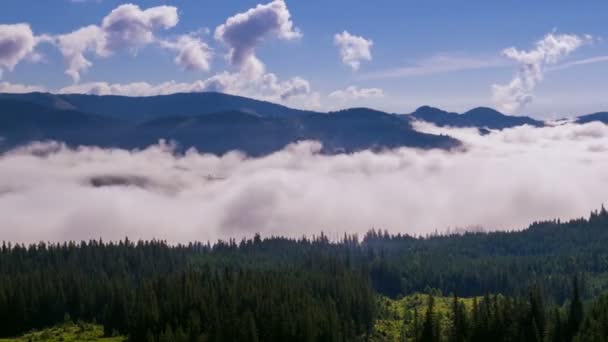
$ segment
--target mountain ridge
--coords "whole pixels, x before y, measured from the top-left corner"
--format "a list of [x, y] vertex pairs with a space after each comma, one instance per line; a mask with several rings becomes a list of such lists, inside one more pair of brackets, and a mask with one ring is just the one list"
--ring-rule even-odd
[[409, 114], [404, 114], [404, 117], [425, 121], [441, 127], [445, 126], [456, 127], [475, 127], [481, 129], [500, 129], [511, 128], [523, 125], [530, 125], [536, 127], [543, 127], [545, 123], [527, 116], [514, 116], [506, 115], [494, 109], [487, 107], [477, 107], [461, 114], [452, 112], [448, 112], [431, 106], [421, 106], [413, 112]]
[[[0, 151], [33, 141], [56, 140], [65, 142], [69, 145], [90, 145], [136, 149], [146, 148], [162, 139], [175, 141], [183, 150], [193, 147], [205, 152], [221, 154], [238, 149], [254, 157], [278, 151], [288, 144], [304, 140], [317, 140], [324, 145], [323, 153], [354, 152], [367, 149], [380, 150], [402, 147], [451, 149], [460, 146], [460, 142], [450, 136], [429, 134], [416, 131], [412, 124], [416, 120], [423, 120], [439, 126], [477, 127], [482, 133], [524, 125], [543, 127], [545, 123], [526, 116], [509, 116], [487, 107], [478, 107], [461, 114], [423, 105], [411, 114], [395, 114], [364, 107], [354, 107], [325, 113], [291, 108], [274, 103], [225, 94], [209, 92], [205, 93], [183, 93], [145, 97], [135, 97], [107, 95], [57, 94], [46, 93], [0, 94], [0, 134], [4, 139]], [[588, 121], [608, 119], [608, 113], [595, 113], [578, 119]]]
[[[305, 140], [314, 140], [323, 143], [323, 153], [349, 153], [364, 150], [382, 150], [402, 147], [451, 149], [460, 146], [460, 141], [447, 136], [429, 134], [416, 131], [409, 122], [391, 114], [367, 108], [357, 108], [328, 113], [290, 109], [282, 112], [286, 107], [270, 103], [222, 94], [212, 93], [206, 96], [193, 96], [198, 101], [204, 99], [221, 100], [206, 107], [188, 111], [176, 110], [159, 117], [160, 110], [150, 115], [142, 115], [144, 109], [151, 105], [140, 106], [136, 115], [126, 118], [115, 113], [111, 115], [103, 114], [110, 106], [95, 109], [93, 105], [107, 99], [115, 105], [117, 97], [91, 96], [77, 98], [94, 100], [84, 106], [71, 98], [60, 95], [34, 93], [21, 95], [0, 94], [0, 136], [6, 137], [0, 150], [4, 150], [33, 141], [46, 140], [58, 140], [74, 146], [83, 145], [139, 149], [155, 144], [162, 139], [176, 142], [179, 150], [186, 150], [192, 147], [206, 153], [223, 154], [237, 149], [251, 156], [259, 156], [282, 150], [286, 145]], [[185, 98], [179, 95], [161, 98], [165, 105], [170, 100], [178, 101]], [[146, 101], [150, 98], [132, 98], [120, 97], [118, 103], [122, 101]], [[75, 126], [67, 116], [80, 118], [81, 124]], [[12, 119], [13, 124], [2, 124], [1, 119]], [[225, 101], [233, 98], [237, 100], [233, 106]], [[16, 130], [15, 125], [21, 123], [24, 129]], [[213, 111], [218, 108], [232, 108], [227, 110]]]

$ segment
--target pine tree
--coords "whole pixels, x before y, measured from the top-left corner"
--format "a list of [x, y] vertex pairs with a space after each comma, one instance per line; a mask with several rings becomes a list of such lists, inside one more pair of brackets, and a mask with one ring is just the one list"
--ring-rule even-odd
[[452, 309], [452, 323], [449, 336], [449, 342], [462, 342], [466, 341], [467, 335], [467, 326], [466, 311], [463, 304], [461, 303], [455, 294], [453, 298]]
[[573, 279], [573, 287], [572, 296], [568, 310], [566, 337], [567, 341], [571, 341], [577, 333], [582, 322], [583, 318], [583, 306], [580, 295], [579, 285], [578, 278], [575, 276]]
[[434, 298], [432, 295], [428, 295], [427, 308], [425, 319], [424, 323], [423, 323], [420, 341], [423, 342], [434, 342], [438, 341], [439, 336], [438, 335], [438, 328], [437, 323], [435, 318], [434, 305]]
[[420, 320], [419, 313], [417, 309], [418, 308], [414, 308], [414, 314], [412, 328], [412, 337], [414, 342], [420, 342]]

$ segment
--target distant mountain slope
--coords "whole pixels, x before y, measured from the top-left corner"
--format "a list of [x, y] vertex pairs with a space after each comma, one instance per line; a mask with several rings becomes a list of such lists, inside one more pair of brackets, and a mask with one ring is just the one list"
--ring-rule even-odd
[[373, 149], [394, 148], [404, 146], [423, 148], [451, 148], [459, 145], [458, 141], [450, 137], [427, 134], [415, 131], [409, 122], [402, 120], [398, 116], [366, 108], [354, 108], [326, 114], [314, 114], [297, 119], [304, 128], [303, 136], [307, 139], [318, 140], [322, 142], [326, 148], [338, 151], [343, 148], [347, 151], [360, 150], [368, 148]]
[[5, 98], [0, 98], [0, 136], [8, 141], [4, 142], [15, 145], [37, 140], [60, 140], [68, 143], [79, 144], [93, 144], [103, 142], [108, 142], [115, 131], [121, 127], [120, 123], [116, 120], [94, 114], [85, 113], [71, 109], [64, 109], [49, 107], [31, 102], [27, 102]]
[[[127, 148], [144, 148], [162, 139], [176, 141], [179, 149], [184, 150], [193, 147], [205, 152], [221, 154], [234, 150], [239, 150], [253, 156], [263, 155], [280, 150], [288, 144], [305, 140], [315, 140], [321, 142], [325, 153], [353, 152], [367, 149], [378, 150], [406, 147], [449, 149], [460, 145], [459, 141], [448, 136], [427, 134], [415, 131], [409, 121], [392, 114], [365, 108], [355, 108], [326, 114], [292, 109], [270, 103], [216, 93], [200, 94], [183, 94], [146, 98], [80, 95], [59, 95], [32, 93], [23, 95], [0, 94], [0, 134], [4, 139], [1, 148], [5, 150], [17, 145], [39, 140], [57, 140], [73, 145], [90, 145]], [[214, 108], [229, 108], [213, 112]]]
[[463, 114], [452, 113], [428, 106], [424, 106], [417, 109], [407, 117], [432, 123], [438, 126], [463, 127], [472, 127], [492, 129], [499, 129], [510, 128], [525, 125], [540, 127], [544, 126], [543, 122], [524, 116], [511, 116], [503, 114], [493, 109], [485, 107], [481, 107], [475, 108]]
[[597, 121], [601, 122], [605, 124], [608, 124], [608, 112], [600, 112], [596, 113], [579, 116], [576, 121], [576, 122], [582, 124]]
[[76, 110], [77, 108], [65, 100], [59, 95], [48, 93], [43, 93], [35, 92], [33, 93], [18, 94], [4, 93], [0, 93], [0, 100], [10, 100], [33, 103], [46, 107], [49, 107], [53, 109], [69, 109]]
[[18, 94], [0, 94], [0, 99], [7, 98], [35, 103], [56, 108], [67, 108], [74, 109], [84, 112], [93, 113], [127, 121], [140, 122], [162, 117], [174, 115], [183, 116], [193, 116], [233, 110], [255, 113], [263, 116], [276, 117], [303, 115], [313, 112], [289, 108], [273, 103], [237, 96], [212, 92], [201, 92], [199, 93], [181, 93], [166, 95], [143, 97], [111, 96], [103, 96], [79, 94], [54, 94], [40, 93]]
[[289, 118], [263, 117], [237, 111], [215, 113], [194, 117], [173, 117], [154, 120], [140, 125], [133, 130], [138, 133], [127, 135], [124, 145], [134, 147], [155, 143], [160, 138], [177, 141], [183, 148], [194, 147], [202, 151], [209, 151], [220, 154], [233, 150], [241, 150], [252, 156], [262, 155], [279, 150], [291, 143], [306, 140], [313, 140], [321, 142], [325, 153], [353, 152], [367, 149], [378, 150], [395, 148], [404, 146], [422, 148], [443, 148], [447, 149], [459, 146], [459, 142], [453, 138], [422, 133], [413, 130], [409, 123], [393, 115], [366, 109], [353, 109], [327, 114], [311, 114]]

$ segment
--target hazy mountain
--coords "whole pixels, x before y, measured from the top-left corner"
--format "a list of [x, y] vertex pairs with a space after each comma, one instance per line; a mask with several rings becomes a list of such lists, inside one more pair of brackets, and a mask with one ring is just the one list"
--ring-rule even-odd
[[459, 145], [458, 141], [453, 138], [422, 133], [413, 130], [409, 123], [393, 115], [367, 109], [352, 109], [328, 114], [313, 113], [289, 118], [268, 117], [237, 111], [222, 112], [192, 117], [168, 117], [147, 122], [133, 128], [134, 133], [127, 136], [123, 144], [129, 147], [137, 147], [155, 143], [160, 138], [178, 141], [182, 148], [195, 147], [200, 150], [221, 153], [236, 149], [246, 152], [250, 155], [260, 155], [279, 150], [289, 143], [306, 140], [314, 140], [322, 142], [325, 153], [350, 152], [368, 149], [376, 150], [406, 146], [424, 148], [451, 148]]
[[600, 112], [596, 113], [580, 116], [577, 118], [576, 122], [582, 124], [591, 122], [596, 121], [602, 122], [606, 124], [608, 124], [608, 112]]
[[503, 114], [493, 109], [485, 107], [481, 107], [475, 108], [465, 113], [461, 114], [444, 111], [440, 109], [428, 106], [422, 106], [408, 116], [407, 117], [432, 123], [438, 126], [465, 127], [473, 127], [491, 129], [499, 129], [510, 128], [528, 124], [536, 127], [543, 127], [544, 123], [526, 116], [511, 116]]
[[185, 94], [139, 98], [112, 96], [74, 95], [59, 95], [33, 93], [21, 95], [0, 94], [0, 136], [4, 136], [3, 149], [36, 140], [60, 140], [72, 145], [91, 145], [130, 148], [144, 148], [163, 139], [175, 141], [181, 150], [193, 147], [206, 152], [220, 154], [233, 150], [240, 150], [254, 156], [267, 154], [281, 149], [288, 144], [304, 140], [316, 140], [322, 143], [326, 153], [350, 152], [368, 149], [379, 150], [406, 146], [421, 148], [452, 148], [460, 145], [457, 140], [447, 136], [427, 134], [415, 131], [409, 121], [392, 114], [365, 108], [355, 108], [326, 114], [292, 109], [271, 103], [217, 93]]
[[73, 109], [89, 113], [93, 113], [126, 121], [141, 122], [157, 118], [174, 115], [185, 116], [193, 116], [233, 110], [255, 113], [265, 116], [274, 117], [280, 117], [309, 114], [313, 112], [289, 108], [278, 104], [215, 92], [203, 92], [199, 93], [181, 93], [166, 95], [143, 97], [112, 96], [103, 96], [79, 94], [54, 94], [40, 93], [18, 94], [0, 94], [0, 99], [7, 98], [35, 103], [59, 109]]
[[[462, 114], [454, 113], [427, 106], [421, 107], [411, 114], [397, 115], [366, 108], [354, 108], [328, 113], [299, 110], [267, 102], [219, 93], [189, 93], [147, 97], [103, 96], [70, 94], [29, 93], [25, 94], [0, 94], [0, 135], [3, 139], [2, 149], [37, 140], [60, 140], [72, 145], [92, 145], [128, 148], [144, 148], [163, 139], [175, 141], [182, 150], [193, 147], [202, 151], [219, 154], [238, 149], [252, 155], [262, 155], [282, 149], [285, 145], [304, 140], [320, 140], [326, 153], [350, 152], [367, 149], [378, 150], [401, 147], [432, 148], [452, 148], [460, 144], [457, 140], [447, 136], [421, 133], [412, 128], [411, 119], [422, 120], [441, 126], [475, 127], [486, 133], [488, 129], [503, 129], [522, 125], [543, 126], [544, 122], [523, 116], [508, 116], [490, 108], [479, 107]], [[579, 117], [577, 122], [582, 123], [598, 120], [608, 124], [608, 113], [597, 113]]]
[[57, 140], [72, 144], [109, 144], [117, 135], [118, 131], [125, 129], [118, 120], [94, 114], [85, 113], [72, 109], [60, 109], [64, 105], [55, 106], [53, 101], [49, 101], [48, 106], [37, 103], [15, 100], [6, 98], [0, 100], [0, 137], [4, 138], [3, 144], [5, 148], [33, 141], [44, 140]]

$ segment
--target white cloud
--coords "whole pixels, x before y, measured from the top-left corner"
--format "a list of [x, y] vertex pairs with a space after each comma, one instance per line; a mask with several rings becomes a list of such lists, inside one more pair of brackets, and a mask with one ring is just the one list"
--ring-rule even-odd
[[361, 88], [354, 86], [350, 86], [344, 89], [334, 91], [329, 94], [329, 97], [335, 98], [346, 101], [349, 100], [354, 100], [372, 98], [380, 98], [384, 97], [384, 93], [382, 89], [378, 88]]
[[[494, 132], [481, 137], [474, 129], [440, 129], [428, 125], [416, 128], [452, 134], [465, 142], [466, 149], [458, 152], [426, 151], [405, 148], [381, 153], [364, 152], [332, 156], [320, 155], [318, 143], [300, 143], [263, 158], [247, 158], [236, 152], [219, 157], [191, 151], [183, 155], [174, 155], [166, 144], [138, 151], [92, 148], [70, 149], [57, 144], [32, 146], [0, 155], [0, 232], [5, 239], [15, 241], [37, 241], [98, 238], [115, 239], [160, 238], [171, 242], [236, 237], [260, 232], [264, 235], [277, 234], [297, 237], [325, 232], [331, 236], [340, 236], [343, 232], [362, 233], [371, 228], [387, 229], [395, 233], [422, 234], [449, 228], [463, 228], [480, 225], [488, 229], [519, 229], [535, 220], [580, 217], [605, 202], [608, 183], [608, 160], [600, 152], [608, 148], [608, 126], [598, 123], [540, 128], [521, 127]], [[95, 188], [90, 181], [101, 177], [124, 180], [129, 185]]]
[[334, 39], [334, 44], [339, 47], [342, 62], [352, 68], [352, 70], [358, 70], [362, 61], [372, 61], [371, 47], [373, 46], [373, 41], [369, 39], [366, 39], [360, 36], [353, 35], [346, 31], [341, 32], [343, 33], [335, 34]]
[[107, 37], [107, 48], [111, 50], [125, 49], [135, 50], [141, 46], [154, 42], [154, 31], [158, 29], [168, 29], [176, 26], [179, 20], [176, 6], [159, 6], [141, 10], [138, 5], [130, 4], [126, 4], [118, 7], [103, 19], [101, 26]]
[[152, 84], [145, 82], [138, 82], [123, 84], [113, 84], [105, 82], [94, 82], [71, 85], [63, 88], [58, 91], [60, 93], [78, 93], [100, 95], [144, 96], [166, 95], [169, 94], [187, 92], [196, 92], [205, 91], [206, 87], [204, 81], [198, 81], [191, 83], [182, 83], [174, 81], [169, 81], [158, 84]]
[[284, 39], [294, 39], [301, 36], [298, 30], [293, 28], [287, 8], [284, 2], [278, 0], [265, 5], [260, 5], [243, 13], [238, 14], [228, 19], [225, 24], [218, 27], [215, 34], [217, 39], [225, 42], [231, 49], [230, 55], [232, 64], [239, 68], [234, 72], [224, 71], [213, 76], [204, 81], [206, 90], [222, 92], [230, 94], [250, 97], [262, 100], [276, 102], [301, 108], [318, 108], [320, 104], [320, 94], [312, 91], [310, 83], [306, 80], [298, 76], [285, 80], [280, 80], [276, 74], [266, 71], [265, 65], [255, 56], [255, 47], [263, 38], [271, 33]]
[[172, 41], [166, 40], [160, 42], [160, 45], [165, 48], [176, 51], [178, 53], [174, 61], [179, 66], [186, 70], [205, 71], [209, 71], [213, 52], [211, 48], [204, 42], [200, 38], [193, 35], [183, 35]]
[[275, 74], [267, 73], [253, 80], [238, 73], [223, 72], [204, 80], [198, 80], [190, 83], [171, 81], [155, 84], [151, 84], [147, 82], [137, 82], [121, 84], [117, 83], [95, 82], [76, 84], [59, 89], [58, 93], [77, 93], [103, 95], [144, 96], [164, 95], [176, 93], [212, 91], [250, 97], [263, 100], [287, 104], [302, 108], [316, 108], [320, 106], [318, 93], [312, 91], [309, 82], [301, 78], [295, 77], [282, 82]]
[[503, 50], [504, 55], [520, 64], [520, 70], [509, 83], [501, 85], [497, 84], [493, 85], [493, 99], [499, 109], [508, 113], [513, 113], [532, 101], [534, 97], [533, 93], [538, 83], [542, 81], [546, 66], [555, 64], [568, 55], [583, 45], [593, 40], [590, 36], [581, 36], [570, 34], [561, 34], [549, 33], [541, 40], [536, 43], [534, 49], [528, 51], [518, 50], [513, 47]]
[[42, 86], [36, 85], [31, 85], [17, 84], [6, 82], [0, 82], [0, 93], [20, 93], [41, 92], [45, 92], [46, 88]]
[[211, 77], [203, 81], [205, 90], [210, 91], [224, 92], [229, 94], [242, 96], [294, 106], [300, 108], [318, 108], [320, 105], [320, 97], [318, 93], [311, 90], [310, 83], [306, 80], [299, 77], [290, 78], [282, 81], [274, 73], [266, 73], [253, 77], [246, 71], [232, 73], [224, 72]]
[[70, 33], [56, 36], [55, 39], [56, 44], [65, 58], [67, 65], [65, 73], [72, 78], [73, 82], [79, 82], [81, 73], [85, 71], [92, 66], [92, 62], [85, 57], [85, 53], [90, 52], [94, 52], [97, 56], [106, 57], [112, 53], [106, 47], [106, 37], [102, 29], [95, 25], [91, 25], [79, 29]]
[[2, 69], [12, 70], [20, 62], [34, 52], [37, 41], [29, 25], [21, 23], [22, 24], [0, 25], [0, 77]]
[[177, 8], [170, 6], [161, 6], [144, 9], [132, 4], [120, 5], [103, 19], [101, 25], [92, 25], [80, 28], [70, 33], [52, 36], [40, 36], [40, 40], [53, 42], [60, 50], [66, 61], [66, 73], [76, 84], [59, 89], [59, 93], [85, 93], [103, 95], [147, 96], [183, 92], [217, 91], [296, 106], [302, 108], [318, 108], [320, 104], [320, 95], [312, 90], [309, 82], [301, 77], [293, 77], [282, 81], [275, 73], [267, 72], [264, 65], [255, 55], [255, 48], [266, 36], [287, 40], [299, 38], [301, 34], [291, 21], [290, 14], [284, 1], [277, 0], [264, 5], [259, 5], [245, 12], [234, 15], [216, 29], [215, 37], [226, 44], [230, 49], [231, 62], [239, 68], [233, 72], [222, 72], [203, 80], [199, 80], [189, 83], [169, 81], [158, 84], [143, 82], [124, 83], [92, 82], [79, 84], [82, 73], [92, 66], [91, 57], [108, 57], [120, 50], [135, 52], [140, 48], [151, 43], [155, 43], [162, 48], [176, 52], [175, 63], [185, 70], [210, 71], [213, 50], [194, 33], [178, 36], [173, 39], [160, 39], [154, 35], [157, 30], [171, 28], [179, 22]]
[[239, 13], [227, 19], [225, 23], [217, 27], [215, 31], [215, 38], [228, 46], [230, 50], [228, 57], [232, 65], [243, 68], [262, 64], [255, 55], [255, 49], [266, 37], [271, 36], [285, 40], [292, 40], [302, 37], [301, 33], [293, 24], [290, 17], [290, 13], [285, 2], [281, 0], [276, 0], [267, 4], [260, 4], [243, 13]]
[[98, 57], [107, 57], [116, 51], [124, 49], [134, 53], [140, 48], [155, 41], [154, 31], [161, 29], [168, 29], [175, 26], [178, 21], [177, 8], [172, 6], [162, 6], [154, 7], [143, 10], [136, 5], [130, 4], [120, 5], [103, 19], [101, 26], [93, 25], [81, 28], [70, 33], [56, 36], [54, 42], [59, 48], [67, 62], [66, 74], [72, 78], [74, 82], [79, 82], [81, 73], [91, 67], [92, 63], [85, 55], [92, 54]]

